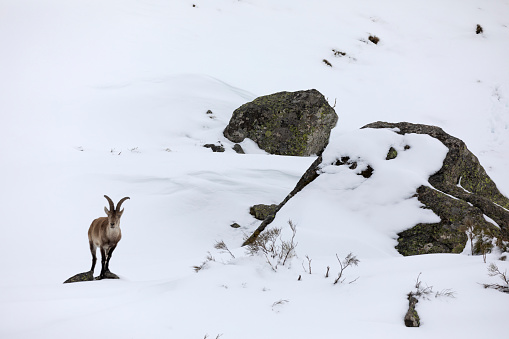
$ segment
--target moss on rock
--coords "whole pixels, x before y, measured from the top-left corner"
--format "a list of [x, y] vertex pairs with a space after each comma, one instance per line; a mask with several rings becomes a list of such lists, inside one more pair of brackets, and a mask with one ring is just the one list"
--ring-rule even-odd
[[259, 220], [263, 220], [267, 218], [269, 215], [274, 214], [278, 206], [278, 205], [274, 204], [270, 205], [259, 204], [250, 207], [250, 214]]
[[[417, 196], [420, 202], [440, 217], [441, 221], [435, 224], [420, 224], [399, 234], [397, 249], [402, 255], [410, 255], [428, 253], [460, 253], [463, 249], [466, 242], [466, 236], [462, 228], [466, 220], [470, 219], [478, 226], [482, 228], [489, 228], [504, 238], [509, 240], [509, 212], [503, 208], [509, 208], [509, 199], [500, 193], [495, 184], [487, 174], [475, 155], [470, 152], [463, 141], [448, 134], [438, 127], [404, 122], [398, 123], [376, 122], [362, 128], [390, 128], [401, 134], [413, 133], [429, 135], [441, 141], [449, 150], [440, 169], [429, 178], [430, 187], [424, 186], [418, 187]], [[484, 219], [483, 215], [487, 215], [500, 226], [500, 230]]]
[[282, 92], [260, 97], [243, 105], [234, 111], [231, 119], [223, 133], [225, 137], [234, 142], [242, 142], [246, 137], [257, 143], [259, 147], [272, 154], [302, 156], [307, 156], [315, 154], [320, 154], [328, 143], [331, 129], [336, 125], [338, 118], [334, 110], [328, 103], [324, 96], [316, 90], [293, 92]]
[[391, 146], [386, 157], [386, 160], [391, 160], [396, 158], [398, 154], [397, 150], [392, 147]]

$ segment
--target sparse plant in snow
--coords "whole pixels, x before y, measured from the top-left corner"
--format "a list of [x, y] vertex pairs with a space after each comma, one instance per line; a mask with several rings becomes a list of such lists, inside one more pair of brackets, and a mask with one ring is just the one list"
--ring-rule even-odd
[[430, 296], [433, 295], [437, 298], [440, 297], [449, 297], [454, 298], [455, 296], [453, 291], [449, 289], [442, 290], [437, 292], [433, 291], [433, 286], [423, 285], [422, 281], [420, 281], [420, 277], [421, 273], [418, 274], [415, 285], [415, 290], [408, 293], [407, 298], [409, 301], [409, 308], [404, 318], [405, 325], [408, 327], [420, 327], [420, 318], [415, 308], [420, 299], [425, 299], [429, 300]]
[[465, 221], [465, 224], [460, 227], [459, 230], [466, 233], [467, 236], [470, 241], [471, 249], [471, 255], [474, 255], [474, 249], [473, 240], [475, 236], [474, 231], [474, 224], [472, 219], [471, 218], [467, 218]]
[[477, 228], [475, 231], [474, 253], [482, 255], [484, 263], [486, 263], [486, 258], [487, 254], [491, 252], [494, 246], [493, 243], [494, 238], [490, 229], [486, 228]]
[[503, 285], [499, 284], [483, 284], [484, 288], [490, 288], [498, 290], [505, 293], [509, 293], [509, 276], [506, 269], [503, 273], [496, 264], [492, 263], [488, 266], [488, 275], [492, 277], [494, 277], [498, 276], [504, 283]]
[[509, 241], [507, 241], [503, 239], [500, 237], [498, 237], [495, 242], [496, 245], [502, 253], [507, 252], [509, 252]]
[[[335, 279], [334, 284], [341, 283], [343, 283], [346, 278], [345, 276], [344, 278], [344, 271], [349, 267], [353, 266], [357, 266], [360, 261], [357, 257], [350, 252], [345, 258], [342, 262], [336, 253], [336, 257], [340, 265], [340, 272], [338, 273], [338, 277]], [[352, 283], [355, 282], [358, 278], [354, 279], [348, 283]], [[327, 273], [326, 277], [327, 277], [329, 269], [328, 271], [327, 269]]]
[[236, 258], [235, 257], [231, 251], [229, 249], [223, 240], [219, 241], [216, 241], [214, 248], [215, 248], [224, 252], [226, 252], [230, 254], [232, 258]]
[[434, 291], [433, 286], [423, 285], [422, 281], [420, 281], [420, 277], [421, 273], [420, 272], [416, 280], [415, 286], [415, 290], [409, 293], [407, 297], [414, 297], [418, 299], [429, 299], [433, 294], [435, 298], [442, 297], [450, 297], [455, 298], [455, 292], [449, 289], [447, 289], [440, 291]]
[[304, 271], [310, 274], [312, 274], [312, 270], [311, 265], [312, 259], [310, 259], [308, 255], [304, 256], [306, 257], [308, 264], [308, 269], [305, 268], [304, 263], [304, 261], [302, 264]]
[[111, 148], [110, 150], [110, 154], [113, 155], [121, 155], [122, 151], [121, 151], [117, 153], [117, 150], [115, 148]]
[[288, 263], [290, 259], [296, 256], [295, 249], [297, 245], [295, 241], [296, 231], [296, 226], [290, 219], [288, 223], [293, 234], [289, 240], [283, 240], [281, 236], [281, 228], [273, 228], [263, 232], [251, 243], [247, 245], [248, 253], [251, 255], [256, 255], [260, 254], [265, 257], [266, 261], [275, 272], [279, 266], [283, 266]]
[[487, 254], [493, 250], [495, 241], [503, 253], [505, 248], [504, 249], [505, 242], [494, 237], [494, 235], [491, 229], [487, 227], [483, 227], [474, 223], [474, 222], [471, 218], [467, 218], [464, 225], [459, 229], [464, 232], [465, 232], [470, 242], [471, 250], [471, 255], [482, 255], [485, 263]]
[[215, 261], [215, 259], [209, 251], [208, 254], [205, 260], [199, 265], [193, 266], [193, 269], [196, 271], [194, 272], [198, 272], [206, 267], [207, 264], [212, 261]]
[[[218, 334], [215, 338], [215, 339], [219, 339], [223, 334]], [[208, 339], [209, 337], [209, 335], [207, 334], [205, 334], [204, 339]], [[194, 5], [193, 6], [194, 8]]]
[[272, 304], [272, 311], [275, 311], [273, 312], [279, 313], [279, 311], [277, 311], [276, 307], [281, 306], [287, 303], [289, 303], [289, 300], [286, 300], [282, 299], [278, 301], [277, 301]]

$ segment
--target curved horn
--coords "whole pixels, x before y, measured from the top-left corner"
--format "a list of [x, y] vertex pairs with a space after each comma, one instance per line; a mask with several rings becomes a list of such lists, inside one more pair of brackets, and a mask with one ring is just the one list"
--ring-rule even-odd
[[109, 208], [110, 212], [113, 212], [114, 210], [114, 204], [112, 200], [106, 195], [103, 196], [108, 200], [110, 208], [110, 210]]
[[124, 201], [130, 199], [130, 197], [125, 197], [121, 199], [118, 203], [116, 207], [116, 211], [119, 211], [121, 206]]

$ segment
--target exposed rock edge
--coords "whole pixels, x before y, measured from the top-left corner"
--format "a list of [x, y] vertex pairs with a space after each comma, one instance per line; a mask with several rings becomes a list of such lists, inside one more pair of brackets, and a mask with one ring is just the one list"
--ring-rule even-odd
[[[396, 248], [402, 255], [412, 255], [430, 253], [458, 253], [462, 251], [467, 241], [466, 233], [460, 230], [469, 218], [476, 226], [491, 228], [503, 239], [509, 239], [509, 199], [500, 193], [498, 189], [479, 162], [476, 156], [470, 152], [463, 141], [446, 133], [439, 127], [405, 122], [391, 123], [378, 121], [367, 125], [361, 128], [391, 129], [396, 133], [403, 134], [412, 133], [429, 135], [441, 141], [449, 150], [443, 162], [441, 169], [429, 177], [429, 186], [420, 186], [416, 192], [416, 196], [421, 203], [440, 217], [440, 223], [411, 225], [409, 229], [398, 234], [398, 244]], [[277, 213], [287, 202], [307, 185], [319, 176], [318, 169], [323, 159], [320, 155], [306, 171], [290, 194], [279, 204], [273, 213], [267, 216], [251, 236], [244, 241], [244, 245], [251, 243], [274, 219]], [[484, 214], [496, 222], [500, 228], [496, 227], [485, 219]]]

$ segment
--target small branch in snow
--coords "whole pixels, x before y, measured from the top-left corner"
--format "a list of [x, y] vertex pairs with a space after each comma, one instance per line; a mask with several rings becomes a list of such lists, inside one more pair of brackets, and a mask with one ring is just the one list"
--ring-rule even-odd
[[421, 273], [418, 274], [415, 285], [415, 291], [412, 291], [407, 294], [407, 298], [409, 301], [409, 308], [404, 318], [405, 326], [410, 327], [420, 327], [420, 318], [415, 308], [416, 305], [419, 301], [419, 299], [425, 299], [429, 300], [429, 296], [433, 294], [435, 295], [435, 298], [442, 297], [448, 297], [455, 298], [455, 292], [449, 289], [447, 289], [437, 292], [433, 292], [433, 287], [428, 285], [424, 286], [420, 280]]
[[289, 303], [289, 300], [282, 299], [278, 301], [277, 301], [272, 304], [272, 310], [277, 313], [280, 312], [275, 309], [275, 308], [279, 306], [281, 306], [287, 303]]
[[223, 240], [219, 241], [216, 241], [214, 248], [221, 250], [230, 254], [232, 258], [236, 258], [235, 257], [231, 251], [229, 249]]
[[[344, 271], [349, 267], [353, 265], [357, 266], [360, 261], [359, 261], [354, 254], [350, 252], [345, 258], [342, 262], [336, 253], [336, 257], [339, 263], [340, 267], [340, 272], [338, 273], [338, 277], [334, 280], [334, 285], [338, 283], [338, 282], [343, 283], [346, 278], [343, 278]], [[358, 278], [350, 282], [351, 283], [357, 280]]]
[[307, 254], [306, 256], [305, 256], [308, 262], [308, 267], [307, 271], [306, 268], [304, 266], [304, 261], [302, 264], [304, 271], [310, 274], [312, 274], [311, 264], [312, 260], [312, 258], [311, 260]]
[[484, 288], [490, 288], [498, 290], [505, 293], [509, 293], [509, 276], [507, 272], [507, 270], [503, 272], [499, 269], [497, 265], [493, 263], [489, 263], [491, 264], [488, 267], [488, 275], [492, 277], [498, 276], [504, 283], [506, 285], [494, 284], [483, 284]]

